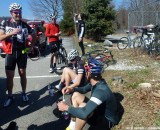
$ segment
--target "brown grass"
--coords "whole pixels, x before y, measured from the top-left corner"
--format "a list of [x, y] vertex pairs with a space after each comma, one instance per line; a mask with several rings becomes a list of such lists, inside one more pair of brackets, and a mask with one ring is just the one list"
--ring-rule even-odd
[[[120, 60], [130, 60], [129, 65], [140, 65], [145, 67], [145, 69], [131, 70], [106, 70], [103, 75], [113, 91], [113, 92], [117, 92], [121, 93], [124, 97], [122, 103], [125, 109], [125, 112], [123, 117], [119, 125], [114, 128], [114, 130], [136, 129], [140, 128], [138, 127], [144, 128], [144, 130], [148, 129], [148, 127], [156, 127], [160, 126], [160, 98], [154, 97], [151, 93], [152, 90], [160, 90], [160, 72], [159, 65], [160, 67], [159, 61], [152, 58], [145, 54], [141, 55], [137, 55], [132, 49], [128, 49], [121, 51], [115, 48], [115, 49], [111, 48], [113, 52], [114, 56], [114, 57], [117, 61]], [[138, 88], [138, 84], [144, 82], [151, 83], [152, 85], [152, 89], [148, 91], [142, 91], [142, 90]], [[124, 83], [119, 85], [113, 85], [112, 77], [114, 77], [115, 76], [122, 76], [124, 81]]]

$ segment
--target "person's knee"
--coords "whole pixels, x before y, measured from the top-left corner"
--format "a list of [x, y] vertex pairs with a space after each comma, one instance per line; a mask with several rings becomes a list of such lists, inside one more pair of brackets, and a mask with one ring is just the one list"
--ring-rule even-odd
[[83, 103], [79, 104], [79, 107], [83, 107], [86, 106], [86, 103]]
[[74, 92], [72, 96], [72, 101], [78, 100], [76, 99], [79, 98], [80, 94], [79, 92], [78, 92]]

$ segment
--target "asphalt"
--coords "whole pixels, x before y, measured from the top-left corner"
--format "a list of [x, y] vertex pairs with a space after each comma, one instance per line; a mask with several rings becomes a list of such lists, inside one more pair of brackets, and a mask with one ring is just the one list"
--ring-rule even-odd
[[[6, 97], [6, 79], [4, 66], [5, 62], [5, 59], [1, 58], [0, 59], [0, 104], [1, 102], [0, 109], [0, 126], [4, 129], [8, 126], [11, 121], [15, 121], [17, 124], [17, 129], [20, 130], [65, 130], [69, 123], [69, 120], [66, 120], [62, 118], [58, 118], [53, 112], [56, 112], [56, 101], [60, 98], [62, 98], [62, 95], [58, 93], [51, 97], [48, 93], [48, 84], [54, 85], [58, 84], [60, 77], [59, 75], [49, 73], [49, 69], [50, 55], [46, 55], [48, 56], [42, 57], [37, 61], [34, 61], [28, 60], [27, 71], [27, 90], [30, 101], [27, 103], [22, 102], [21, 94], [21, 90], [20, 79], [17, 70], [17, 68], [15, 72], [14, 85], [13, 91], [14, 95], [14, 101], [11, 105], [11, 106], [7, 108], [3, 108], [3, 106], [2, 105]], [[74, 40], [72, 37], [63, 37], [63, 42], [62, 42], [67, 51], [68, 52], [76, 47]], [[69, 94], [66, 98], [66, 102], [70, 105], [70, 96]], [[87, 124], [83, 130], [87, 130], [89, 127]]]

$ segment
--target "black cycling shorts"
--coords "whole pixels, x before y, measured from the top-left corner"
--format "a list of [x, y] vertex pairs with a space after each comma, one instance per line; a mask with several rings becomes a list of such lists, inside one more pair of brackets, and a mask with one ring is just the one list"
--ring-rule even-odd
[[49, 43], [50, 49], [50, 53], [54, 53], [59, 51], [59, 41], [53, 41], [55, 42], [51, 42]]
[[[112, 122], [111, 122], [105, 118], [105, 116], [99, 113], [102, 113], [97, 109], [95, 109], [93, 113], [93, 115], [89, 116], [87, 120], [87, 123], [93, 127], [93, 128], [97, 130], [97, 129], [100, 130], [110, 130], [113, 126]], [[84, 101], [86, 104], [89, 100], [89, 98], [87, 97], [85, 97]]]
[[25, 69], [27, 65], [27, 54], [22, 54], [22, 50], [18, 50], [20, 51], [16, 51], [11, 54], [7, 54], [5, 60], [5, 69], [8, 70], [13, 70], [14, 71], [17, 63], [18, 68], [21, 69]]

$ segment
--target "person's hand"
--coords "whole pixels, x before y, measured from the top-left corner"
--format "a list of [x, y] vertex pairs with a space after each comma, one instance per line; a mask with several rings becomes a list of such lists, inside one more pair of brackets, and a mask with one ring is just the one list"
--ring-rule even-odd
[[69, 88], [69, 86], [67, 86], [62, 89], [62, 94], [66, 94], [74, 91], [73, 88]]
[[57, 104], [59, 111], [68, 111], [69, 106], [64, 102], [62, 101]]
[[78, 16], [78, 14], [74, 13], [74, 17]]
[[14, 35], [18, 34], [21, 30], [22, 29], [16, 28], [10, 33], [13, 35]]
[[79, 38], [79, 42], [82, 42], [82, 38], [80, 36]]

